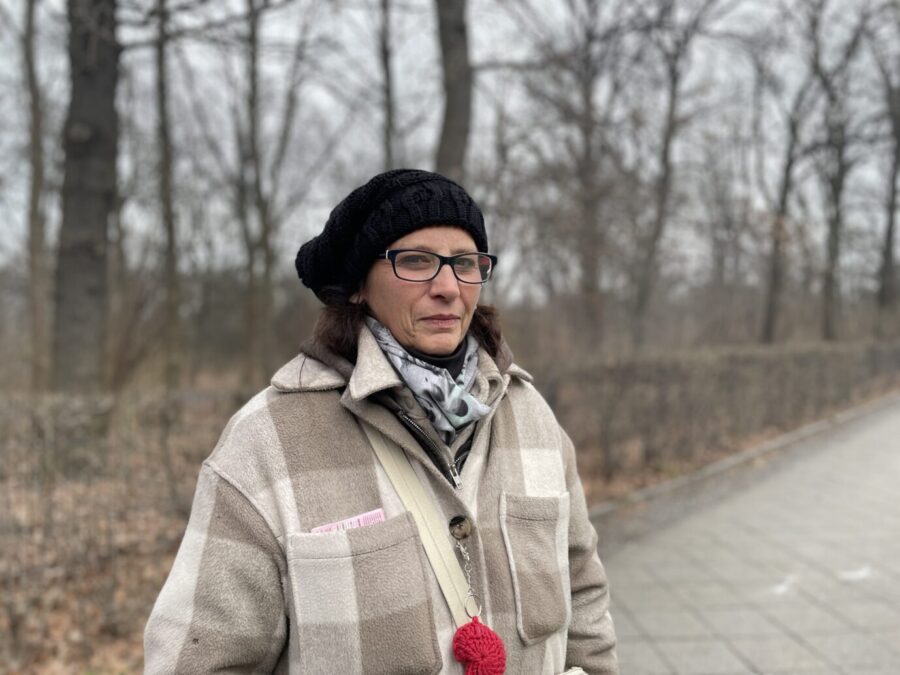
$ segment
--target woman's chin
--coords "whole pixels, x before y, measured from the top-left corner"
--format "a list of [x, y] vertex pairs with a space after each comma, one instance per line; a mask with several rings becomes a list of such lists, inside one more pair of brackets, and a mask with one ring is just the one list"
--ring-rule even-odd
[[425, 337], [417, 342], [414, 346], [418, 351], [435, 356], [443, 356], [451, 354], [456, 350], [461, 340], [457, 334], [443, 333], [442, 334], [430, 335]]

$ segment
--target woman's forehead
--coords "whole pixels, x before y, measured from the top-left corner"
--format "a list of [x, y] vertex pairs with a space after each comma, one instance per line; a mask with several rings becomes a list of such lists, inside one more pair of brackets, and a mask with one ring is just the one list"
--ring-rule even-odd
[[438, 225], [418, 229], [394, 241], [389, 248], [416, 248], [438, 252], [448, 251], [452, 253], [465, 252], [471, 252], [477, 250], [474, 240], [468, 232], [460, 227]]

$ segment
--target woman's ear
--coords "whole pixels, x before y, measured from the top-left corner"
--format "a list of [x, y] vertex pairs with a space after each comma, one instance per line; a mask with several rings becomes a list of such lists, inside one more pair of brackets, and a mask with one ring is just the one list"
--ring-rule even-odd
[[365, 286], [363, 285], [357, 292], [353, 293], [350, 297], [350, 302], [354, 304], [361, 304], [365, 303]]

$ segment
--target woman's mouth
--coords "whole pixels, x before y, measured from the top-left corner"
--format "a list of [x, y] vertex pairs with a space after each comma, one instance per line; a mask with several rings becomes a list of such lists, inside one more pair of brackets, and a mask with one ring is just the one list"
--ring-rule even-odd
[[428, 325], [434, 328], [443, 329], [455, 328], [459, 320], [458, 316], [446, 314], [439, 314], [425, 317], [423, 319]]

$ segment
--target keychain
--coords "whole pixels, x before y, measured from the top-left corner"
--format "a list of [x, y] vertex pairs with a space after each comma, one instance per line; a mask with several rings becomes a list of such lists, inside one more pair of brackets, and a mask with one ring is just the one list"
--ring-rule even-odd
[[465, 608], [466, 615], [472, 620], [459, 628], [454, 635], [452, 643], [454, 656], [465, 668], [465, 675], [501, 675], [505, 670], [506, 656], [504, 644], [498, 634], [480, 621], [481, 605], [472, 585], [472, 569], [470, 557], [461, 539], [457, 539], [456, 544], [463, 560], [463, 567], [468, 587]]

